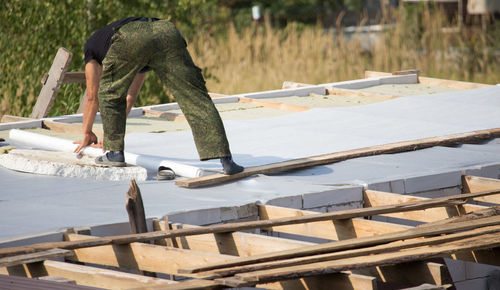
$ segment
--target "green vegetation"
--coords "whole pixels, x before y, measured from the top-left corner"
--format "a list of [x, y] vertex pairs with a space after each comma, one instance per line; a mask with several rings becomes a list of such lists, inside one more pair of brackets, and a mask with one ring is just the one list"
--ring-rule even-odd
[[[395, 23], [391, 28], [379, 34], [378, 40], [367, 47], [367, 40], [360, 37], [326, 30], [315, 22], [317, 18], [299, 18], [301, 11], [308, 15], [321, 14], [321, 7], [360, 9], [362, 1], [321, 0], [265, 1], [165, 0], [64, 0], [7, 0], [0, 9], [0, 55], [0, 116], [4, 114], [29, 116], [42, 86], [41, 79], [48, 70], [59, 47], [65, 47], [74, 53], [69, 71], [83, 71], [83, 46], [86, 39], [96, 29], [116, 19], [129, 16], [148, 16], [173, 20], [188, 40], [189, 48], [197, 65], [203, 69], [210, 92], [231, 94], [279, 88], [284, 80], [308, 83], [320, 83], [362, 78], [365, 70], [389, 71], [418, 68], [427, 76], [495, 84], [500, 80], [500, 53], [492, 49], [500, 47], [500, 32], [495, 23], [486, 33], [472, 26], [457, 32], [443, 32], [442, 26], [449, 26], [440, 10], [414, 7], [412, 11], [402, 9], [380, 20], [381, 24]], [[84, 86], [79, 84], [65, 85], [61, 88], [50, 115], [72, 114], [76, 111]], [[172, 100], [154, 73], [149, 72], [137, 105], [164, 103]], [[267, 22], [253, 23], [251, 19], [251, 4], [258, 4], [274, 17]]]

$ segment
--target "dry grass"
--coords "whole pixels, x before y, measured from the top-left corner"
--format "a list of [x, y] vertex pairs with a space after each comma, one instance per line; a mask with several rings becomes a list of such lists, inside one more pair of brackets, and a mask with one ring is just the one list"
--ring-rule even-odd
[[[197, 64], [205, 69], [208, 89], [213, 92], [232, 94], [280, 88], [284, 80], [314, 84], [363, 78], [365, 70], [383, 71], [388, 72], [407, 69], [421, 69], [423, 75], [442, 78], [495, 84], [499, 82], [500, 72], [500, 59], [486, 52], [489, 45], [500, 42], [482, 31], [442, 32], [444, 18], [426, 11], [419, 19], [406, 19], [405, 15], [397, 19], [398, 24], [380, 34], [377, 41], [368, 49], [361, 34], [350, 36], [325, 31], [317, 27], [310, 27], [300, 30], [295, 26], [290, 26], [283, 30], [274, 29], [268, 26], [246, 29], [238, 34], [233, 27], [228, 27], [227, 36], [217, 39], [207, 37], [197, 39], [190, 44], [190, 49]], [[418, 21], [422, 26], [418, 28], [403, 24]]]

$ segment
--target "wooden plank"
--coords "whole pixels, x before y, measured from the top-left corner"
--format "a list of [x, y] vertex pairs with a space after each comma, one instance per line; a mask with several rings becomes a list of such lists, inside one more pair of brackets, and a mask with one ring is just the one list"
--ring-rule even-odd
[[259, 99], [254, 99], [243, 97], [239, 97], [239, 101], [243, 103], [249, 103], [267, 108], [269, 108], [279, 110], [298, 112], [306, 111], [311, 109], [311, 107], [295, 105], [291, 104], [282, 103], [278, 102], [266, 101]]
[[[421, 247], [397, 252], [377, 254], [366, 256], [350, 258], [332, 261], [309, 264], [268, 270], [237, 274], [235, 277], [240, 280], [242, 285], [246, 285], [246, 282], [258, 283], [269, 282], [290, 278], [311, 276], [312, 275], [333, 273], [349, 269], [356, 269], [382, 265], [395, 264], [411, 261], [415, 261], [438, 256], [447, 256], [451, 253], [463, 251], [469, 251], [475, 249], [495, 247], [500, 246], [500, 240], [497, 233], [493, 233], [460, 240], [426, 247]], [[233, 284], [229, 286], [238, 286], [237, 283]]]
[[148, 232], [144, 208], [141, 193], [139, 188], [137, 185], [136, 181], [132, 178], [130, 187], [126, 195], [126, 209], [129, 217], [129, 221], [132, 233], [144, 233]]
[[426, 283], [436, 285], [443, 285], [452, 283], [451, 277], [449, 275], [447, 267], [443, 264], [439, 263], [422, 261], [416, 261], [418, 262], [403, 263], [395, 265], [390, 265], [360, 269], [351, 272], [373, 276], [384, 283], [394, 284], [407, 287], [416, 286]]
[[65, 83], [85, 83], [86, 81], [85, 72], [66, 72], [63, 76], [62, 82]]
[[262, 284], [256, 285], [256, 288], [271, 289], [305, 289], [309, 290], [318, 289], [343, 289], [366, 290], [377, 290], [377, 282], [375, 277], [371, 276], [342, 272], [333, 274], [313, 276], [297, 279], [286, 280], [272, 283]]
[[[463, 192], [465, 193], [478, 192], [488, 190], [493, 190], [500, 189], [500, 180], [498, 179], [489, 178], [473, 176], [463, 176], [462, 179]], [[494, 196], [478, 197], [473, 200], [480, 201], [491, 203], [500, 204], [500, 195], [492, 195]]]
[[144, 109], [144, 115], [147, 117], [153, 117], [165, 119], [169, 121], [185, 121], [186, 119], [184, 115], [182, 114], [172, 112], [164, 111], [160, 111], [149, 109]]
[[[463, 204], [458, 206], [452, 206], [440, 208], [433, 208], [415, 211], [384, 214], [382, 215], [396, 218], [426, 222], [430, 222], [437, 221], [462, 214], [484, 209], [487, 207], [470, 204]], [[368, 207], [373, 207], [391, 205], [409, 202], [429, 200], [431, 198], [420, 197], [400, 194], [384, 192], [372, 190], [365, 190], [363, 194], [364, 196], [364, 205]], [[464, 212], [460, 212], [458, 207], [462, 207]]]
[[[141, 243], [132, 243], [129, 245], [110, 245], [88, 248], [76, 249], [74, 257], [70, 260], [81, 262], [97, 264], [116, 267], [122, 267], [146, 271], [170, 274], [177, 274], [178, 269], [187, 267], [204, 265], [209, 261], [227, 261], [234, 258], [233, 256], [218, 254], [153, 245]], [[73, 234], [66, 234], [65, 236], [68, 241], [77, 241], [89, 239], [89, 236]]]
[[[174, 247], [199, 251], [246, 257], [266, 253], [291, 249], [299, 248], [304, 246], [313, 245], [314, 243], [254, 234], [241, 232], [230, 232], [232, 233], [209, 234], [197, 235], [172, 238]], [[195, 228], [199, 228], [199, 226], [188, 225], [184, 224], [172, 224], [172, 230]], [[165, 231], [165, 222], [157, 221], [154, 224], [155, 230]]]
[[8, 257], [0, 258], [0, 267], [5, 267], [24, 264], [28, 263], [32, 263], [52, 258], [63, 257], [68, 257], [73, 255], [73, 251], [55, 248], [44, 251], [33, 253], [27, 254]]
[[399, 98], [399, 96], [370, 93], [356, 90], [331, 87], [327, 87], [327, 93], [330, 95], [335, 95], [347, 97], [364, 97], [374, 99], [380, 101], [384, 101]]
[[175, 184], [182, 187], [193, 188], [214, 185], [239, 179], [257, 174], [263, 174], [280, 171], [303, 168], [333, 163], [350, 159], [362, 157], [411, 151], [436, 146], [450, 146], [465, 143], [472, 143], [500, 137], [500, 128], [495, 129], [474, 131], [466, 133], [447, 135], [448, 136], [426, 138], [374, 146], [351, 150], [296, 159], [264, 165], [251, 167], [247, 167], [244, 171], [233, 175], [218, 174], [188, 179], [178, 180]]
[[[327, 253], [314, 255], [314, 254], [302, 257], [292, 257], [282, 260], [263, 262], [256, 261], [256, 263], [238, 266], [225, 267], [204, 271], [198, 274], [201, 277], [221, 277], [232, 276], [236, 274], [241, 273], [286, 267], [348, 258], [358, 257], [413, 248], [438, 244], [493, 233], [499, 234], [500, 230], [500, 226], [496, 226], [486, 227], [478, 229], [474, 229], [463, 232], [428, 238], [423, 238], [401, 241], [356, 249], [340, 250], [336, 252]], [[198, 271], [198, 269], [180, 269], [181, 273], [187, 272], [190, 273]], [[211, 269], [214, 265], [207, 265], [202, 269]], [[373, 273], [365, 272], [369, 275], [373, 275]], [[233, 264], [235, 260], [228, 263]]]
[[[66, 123], [55, 121], [51, 121], [43, 120], [42, 123], [42, 128], [50, 130], [56, 132], [60, 133], [77, 134], [82, 134], [82, 124], [78, 124]], [[103, 130], [98, 129], [93, 127], [93, 131], [98, 137], [103, 136]]]
[[8, 115], [3, 115], [1, 120], [0, 122], [3, 123], [17, 122], [26, 121], [32, 121], [35, 119], [29, 118], [16, 116]]
[[[364, 208], [347, 210], [325, 213], [321, 213], [300, 217], [295, 217], [271, 220], [252, 221], [217, 225], [192, 229], [179, 229], [168, 233], [162, 232], [153, 232], [141, 234], [135, 234], [112, 236], [80, 241], [71, 241], [42, 243], [24, 246], [5, 248], [0, 248], [0, 257], [8, 255], [28, 253], [55, 248], [73, 249], [112, 244], [122, 244], [183, 236], [213, 233], [231, 232], [235, 231], [302, 223], [312, 222], [324, 220], [345, 219], [357, 217], [369, 216], [387, 213], [409, 211], [449, 205], [454, 204], [459, 200], [494, 194], [499, 194], [500, 190], [497, 191], [463, 194], [410, 203], [372, 208]], [[496, 208], [489, 209], [494, 212]]]
[[183, 272], [193, 273], [222, 268], [232, 267], [285, 259], [302, 257], [309, 255], [317, 255], [336, 251], [354, 249], [361, 247], [371, 246], [395, 241], [427, 236], [435, 234], [444, 234], [473, 229], [481, 227], [500, 225], [500, 208], [496, 207], [459, 217], [450, 218], [443, 221], [426, 224], [409, 230], [375, 236], [332, 242], [295, 249], [249, 257], [241, 257], [229, 262], [209, 265], [203, 267], [180, 270]]
[[148, 277], [140, 275], [105, 269], [63, 262], [53, 261], [45, 261], [43, 264], [44, 268], [48, 275], [64, 277], [76, 281], [78, 285], [82, 285], [110, 289], [126, 289], [138, 287], [144, 287], [165, 286], [174, 284], [177, 282], [171, 280]]
[[52, 65], [49, 71], [49, 75], [39, 95], [36, 103], [30, 117], [36, 119], [47, 117], [53, 104], [60, 86], [61, 86], [63, 77], [68, 67], [72, 57], [72, 53], [65, 48], [61, 47], [58, 51], [55, 57]]
[[[454, 89], [461, 90], [466, 90], [478, 88], [487, 87], [491, 85], [486, 84], [467, 82], [450, 80], [434, 78], [418, 76], [419, 83], [426, 85], [431, 85], [442, 86]], [[365, 78], [389, 76], [394, 75], [390, 73], [370, 71], [365, 71]]]
[[[306, 224], [297, 224], [267, 228], [265, 229], [283, 233], [333, 240], [342, 240], [351, 238], [362, 237], [377, 235], [399, 231], [407, 230], [413, 227], [401, 225], [356, 218], [352, 219], [320, 221]], [[313, 211], [299, 210], [281, 207], [266, 205], [258, 205], [260, 220], [276, 219], [295, 216], [305, 216], [318, 213]]]

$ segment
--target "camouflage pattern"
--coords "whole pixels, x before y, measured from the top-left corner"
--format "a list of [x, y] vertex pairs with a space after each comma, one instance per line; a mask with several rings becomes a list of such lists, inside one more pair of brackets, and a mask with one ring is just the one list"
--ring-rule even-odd
[[200, 159], [205, 160], [224, 157], [231, 155], [223, 124], [219, 114], [207, 92], [204, 79], [199, 68], [195, 66], [187, 49], [185, 40], [173, 24], [167, 21], [160, 20], [153, 22], [134, 21], [123, 26], [113, 35], [111, 47], [103, 61], [103, 70], [99, 90], [99, 102], [104, 132], [103, 146], [108, 150], [116, 151], [124, 149], [124, 140], [126, 121], [126, 97], [128, 89], [137, 73], [146, 65], [153, 69], [175, 98], [184, 114], [191, 128]]

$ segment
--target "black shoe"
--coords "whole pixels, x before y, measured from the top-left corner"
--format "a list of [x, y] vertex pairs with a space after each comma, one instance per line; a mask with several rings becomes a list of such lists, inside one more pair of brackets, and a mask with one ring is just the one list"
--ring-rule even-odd
[[244, 169], [245, 168], [237, 164], [233, 161], [231, 156], [227, 157], [219, 158], [223, 167], [224, 174], [230, 175], [242, 172]]
[[106, 154], [96, 158], [95, 160], [96, 164], [111, 166], [118, 167], [125, 167], [126, 165], [123, 151], [110, 151], [106, 153]]
[[157, 176], [157, 180], [171, 180], [175, 179], [176, 176], [174, 171], [170, 168], [162, 166], [160, 166], [158, 170]]

